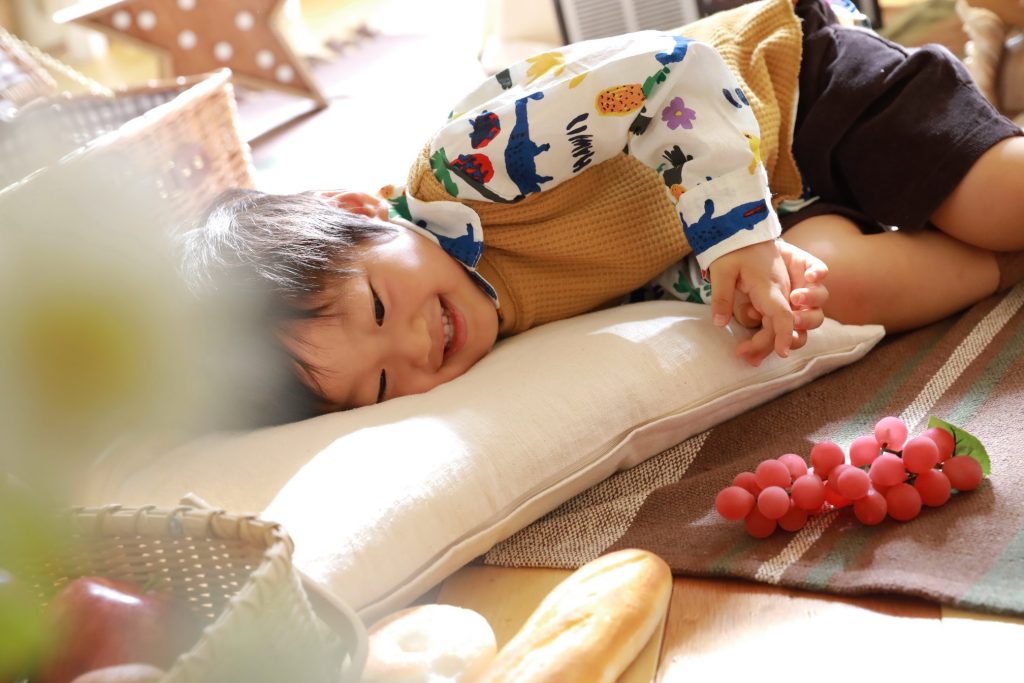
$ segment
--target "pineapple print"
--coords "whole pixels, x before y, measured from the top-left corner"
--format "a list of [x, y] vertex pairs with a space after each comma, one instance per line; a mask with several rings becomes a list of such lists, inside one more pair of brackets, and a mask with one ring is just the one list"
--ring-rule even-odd
[[645, 96], [641, 84], [629, 84], [610, 87], [600, 92], [597, 97], [595, 105], [599, 114], [621, 116], [632, 113], [642, 108], [645, 102]]

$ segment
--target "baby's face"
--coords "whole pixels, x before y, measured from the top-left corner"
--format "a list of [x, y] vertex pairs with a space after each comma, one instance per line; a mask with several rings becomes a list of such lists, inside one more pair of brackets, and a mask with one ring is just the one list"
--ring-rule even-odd
[[363, 244], [359, 273], [345, 281], [332, 283], [315, 303], [326, 305], [324, 317], [297, 321], [290, 329], [286, 344], [297, 357], [312, 367], [313, 376], [299, 368], [302, 380], [318, 390], [330, 409], [357, 407], [400, 396], [424, 392], [463, 374], [491, 349], [496, 339], [498, 327], [497, 311], [491, 299], [474, 283], [463, 267], [428, 238], [398, 225], [393, 239]]

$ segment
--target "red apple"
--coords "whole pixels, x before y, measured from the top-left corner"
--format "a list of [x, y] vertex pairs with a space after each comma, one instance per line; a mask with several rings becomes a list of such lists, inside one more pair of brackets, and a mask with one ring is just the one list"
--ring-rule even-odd
[[95, 669], [129, 663], [147, 663], [166, 669], [197, 637], [190, 613], [177, 603], [169, 591], [145, 591], [134, 583], [97, 577], [82, 577], [71, 582], [57, 594], [47, 609], [47, 618], [55, 632], [52, 646], [44, 657], [40, 683], [68, 683], [81, 674]]

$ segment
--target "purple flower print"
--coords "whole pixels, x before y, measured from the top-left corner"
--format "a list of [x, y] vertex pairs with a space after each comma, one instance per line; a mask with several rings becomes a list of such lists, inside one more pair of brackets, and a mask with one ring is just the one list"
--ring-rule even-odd
[[680, 127], [687, 129], [692, 129], [694, 120], [696, 117], [696, 112], [686, 107], [684, 101], [679, 97], [675, 97], [670, 102], [668, 106], [662, 111], [661, 116], [662, 120], [667, 124], [669, 128], [674, 130]]

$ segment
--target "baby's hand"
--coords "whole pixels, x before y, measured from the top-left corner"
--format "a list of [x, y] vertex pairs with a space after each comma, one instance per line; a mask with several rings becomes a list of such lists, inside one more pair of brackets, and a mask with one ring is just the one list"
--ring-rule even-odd
[[318, 191], [317, 194], [331, 203], [338, 208], [352, 213], [382, 220], [387, 220], [389, 216], [388, 203], [379, 196], [361, 192], [342, 190], [333, 190], [331, 191]]
[[792, 287], [789, 298], [791, 306], [794, 311], [794, 321], [795, 329], [803, 334], [803, 340], [799, 345], [795, 344], [792, 348], [800, 348], [806, 341], [806, 331], [815, 329], [823, 323], [825, 317], [823, 308], [829, 297], [829, 293], [824, 281], [828, 274], [827, 265], [816, 257], [784, 241], [779, 241], [778, 246], [789, 273]]
[[712, 291], [712, 314], [717, 325], [727, 324], [732, 312], [743, 325], [761, 328], [753, 337], [737, 346], [737, 354], [756, 366], [773, 350], [781, 356], [806, 344], [806, 331], [821, 326], [824, 316], [821, 308], [829, 294], [822, 283], [828, 268], [812, 255], [781, 241], [755, 244], [725, 255], [714, 262], [711, 269]]

